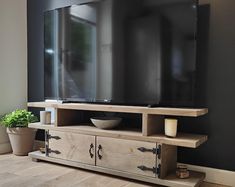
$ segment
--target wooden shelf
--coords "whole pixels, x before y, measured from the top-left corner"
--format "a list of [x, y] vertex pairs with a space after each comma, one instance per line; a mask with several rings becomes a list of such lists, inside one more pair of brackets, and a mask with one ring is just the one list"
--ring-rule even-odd
[[180, 179], [176, 177], [175, 173], [173, 173], [169, 175], [161, 181], [168, 183], [168, 184], [171, 183], [171, 186], [175, 186], [179, 187], [178, 186], [182, 187], [191, 186], [199, 186], [202, 181], [204, 180], [205, 176], [205, 174], [200, 172], [190, 171], [190, 177], [185, 179]]
[[[48, 108], [55, 108], [55, 123], [50, 125], [35, 123], [28, 124], [30, 128], [49, 130], [49, 132], [53, 138], [48, 140], [46, 143], [51, 150], [59, 150], [60, 155], [53, 156], [53, 152], [47, 156], [39, 152], [35, 152], [28, 154], [34, 159], [43, 160], [57, 163], [91, 170], [129, 178], [167, 186], [178, 187], [195, 187], [199, 185], [205, 177], [204, 173], [195, 172], [191, 171], [189, 179], [178, 179], [174, 173], [169, 174], [176, 169], [177, 155], [177, 146], [192, 148], [196, 148], [207, 141], [207, 136], [203, 135], [182, 133], [177, 133], [177, 137], [173, 138], [166, 137], [164, 134], [164, 120], [165, 116], [179, 116], [196, 117], [204, 115], [208, 113], [208, 109], [204, 108], [199, 109], [179, 108], [166, 108], [158, 107], [152, 108], [137, 106], [107, 105], [79, 103], [67, 103], [63, 104], [58, 102], [35, 102], [28, 103], [28, 107]], [[142, 123], [141, 128], [135, 129], [129, 124], [125, 125], [120, 125], [118, 129], [105, 130], [97, 128], [88, 120], [93, 114], [83, 111], [94, 111], [128, 113], [133, 113], [140, 114]], [[93, 143], [88, 145], [86, 150], [82, 153], [88, 153], [87, 149], [91, 150], [91, 145], [95, 145], [95, 149], [99, 150], [97, 154], [94, 149], [95, 158], [100, 158], [99, 162], [88, 162], [79, 158], [67, 158], [67, 154], [73, 146], [74, 142], [80, 142], [82, 136], [83, 141], [85, 137], [91, 138]], [[138, 164], [143, 163], [142, 154], [138, 156], [133, 156], [129, 154], [129, 150], [137, 150], [139, 147], [154, 151], [156, 149], [158, 156], [149, 153], [152, 157], [150, 166], [149, 161], [144, 163], [146, 168], [151, 168], [150, 174], [145, 171], [140, 171], [134, 163], [139, 159]], [[124, 146], [115, 154], [108, 148], [119, 147]], [[105, 146], [105, 156], [102, 161], [99, 152]], [[127, 150], [129, 157], [120, 157], [123, 149]], [[60, 140], [59, 141], [52, 139], [58, 136]], [[120, 160], [120, 167], [117, 166], [117, 160]], [[155, 172], [159, 174], [160, 170], [160, 176], [156, 178]], [[133, 159], [132, 165], [127, 166], [131, 160]], [[81, 155], [78, 149], [75, 154]], [[64, 137], [72, 137], [69, 141]], [[60, 150], [61, 144], [63, 148], [69, 148]], [[80, 139], [79, 141], [74, 141], [74, 139]], [[151, 169], [156, 168], [156, 171]], [[82, 123], [85, 121], [89, 123]], [[90, 151], [90, 157], [92, 157]], [[110, 159], [114, 157], [116, 159]]]
[[85, 169], [87, 169], [99, 172], [115, 175], [122, 177], [127, 177], [133, 179], [152, 183], [166, 186], [179, 187], [177, 186], [184, 187], [197, 187], [202, 182], [205, 177], [205, 174], [200, 172], [190, 171], [190, 178], [186, 179], [178, 179], [175, 175], [174, 173], [167, 176], [166, 178], [162, 179], [157, 178], [153, 177], [149, 177], [136, 174], [132, 174], [127, 172], [105, 168], [100, 167], [92, 165], [85, 164], [77, 162], [60, 159], [58, 159], [46, 156], [38, 151], [33, 152], [29, 153], [29, 156], [33, 159], [42, 160], [61, 164], [80, 168]]
[[160, 115], [181, 116], [196, 117], [204, 115], [208, 113], [208, 109], [204, 108], [195, 109], [185, 108], [167, 108], [157, 107], [151, 108], [147, 107], [133, 106], [113, 105], [88, 104], [80, 103], [64, 103], [64, 104], [57, 102], [29, 102], [27, 107], [36, 107], [41, 108], [50, 107], [60, 109], [82, 110], [93, 111], [117, 112], [128, 113], [134, 113], [147, 114]]
[[99, 129], [95, 127], [91, 124], [83, 124], [71, 126], [63, 126], [57, 127], [53, 125], [44, 125], [40, 123], [32, 123], [28, 125], [31, 128], [41, 129], [48, 130], [55, 130], [65, 132], [72, 132], [85, 134], [90, 135], [95, 135], [100, 136], [117, 138], [133, 140], [145, 141], [152, 142], [156, 142], [170, 145], [186, 147], [191, 148], [196, 148], [206, 141], [207, 141], [207, 136], [205, 135], [188, 134], [184, 133], [178, 133], [177, 137], [175, 138], [169, 138], [162, 134], [157, 134], [149, 136], [143, 136], [141, 132], [140, 131], [136, 131], [133, 129], [127, 129], [109, 130], [105, 130]]

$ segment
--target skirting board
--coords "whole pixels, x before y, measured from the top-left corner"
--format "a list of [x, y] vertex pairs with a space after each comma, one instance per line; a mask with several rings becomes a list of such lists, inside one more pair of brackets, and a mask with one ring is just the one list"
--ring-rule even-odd
[[[204, 181], [212, 183], [224, 185], [231, 186], [235, 186], [235, 172], [231, 171], [224, 170], [212, 168], [199, 166], [184, 164], [187, 165], [190, 170], [192, 170], [206, 173], [206, 177]], [[40, 147], [44, 147], [44, 141], [35, 141], [34, 148], [34, 150], [38, 150]], [[178, 163], [181, 164], [183, 163]]]
[[[184, 164], [187, 165], [190, 170], [192, 170], [206, 173], [206, 179], [205, 177], [204, 181], [211, 183], [219, 184], [234, 187], [235, 185], [235, 172], [233, 171], [224, 170], [212, 168], [200, 166], [199, 166]], [[183, 163], [179, 163], [177, 164], [181, 164]]]

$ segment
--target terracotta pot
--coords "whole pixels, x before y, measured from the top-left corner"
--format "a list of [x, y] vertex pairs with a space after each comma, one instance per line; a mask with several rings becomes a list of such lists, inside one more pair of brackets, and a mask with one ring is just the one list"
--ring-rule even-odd
[[29, 155], [27, 154], [33, 150], [34, 141], [37, 129], [27, 128], [7, 128], [7, 132], [9, 136], [9, 137], [13, 152], [13, 154], [20, 156], [24, 156]]

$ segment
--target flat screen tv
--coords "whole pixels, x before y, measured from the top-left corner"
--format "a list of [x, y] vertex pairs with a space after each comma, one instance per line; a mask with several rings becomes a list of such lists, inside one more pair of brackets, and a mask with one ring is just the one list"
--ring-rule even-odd
[[87, 1], [83, 0], [80, 4], [70, 6], [44, 12], [44, 74], [45, 98], [61, 100], [71, 102], [80, 102], [103, 103], [131, 105], [186, 106], [190, 107], [194, 106], [195, 79], [196, 69], [196, 42], [197, 20], [197, 0], [105, 0]]

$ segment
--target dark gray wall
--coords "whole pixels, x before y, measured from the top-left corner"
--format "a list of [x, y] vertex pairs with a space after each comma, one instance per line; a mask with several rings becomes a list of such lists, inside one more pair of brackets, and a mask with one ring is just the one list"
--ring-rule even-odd
[[[235, 156], [235, 134], [235, 109], [235, 54], [235, 26], [234, 22], [235, 16], [235, 0], [200, 0], [199, 21], [198, 43], [197, 90], [197, 101], [198, 105], [209, 107], [209, 115], [196, 119], [188, 118], [180, 119], [180, 127], [181, 131], [188, 132], [206, 134], [210, 135], [207, 143], [203, 145], [198, 149], [187, 149], [179, 148], [179, 161], [199, 165], [235, 171], [235, 164], [231, 164]], [[43, 10], [74, 4], [80, 2], [79, 0], [28, 0], [28, 101], [38, 101], [43, 100], [43, 20]]]
[[181, 127], [184, 131], [201, 133], [210, 135], [208, 142], [197, 150], [184, 149], [180, 151], [179, 156], [180, 161], [205, 166], [213, 167], [235, 171], [235, 164], [231, 164], [231, 162], [235, 157], [235, 145], [234, 147], [235, 138], [234, 134], [235, 130], [235, 120], [234, 116], [235, 112], [234, 108], [235, 106], [235, 53], [235, 26], [234, 22], [235, 16], [235, 0], [200, 0], [201, 6], [199, 13], [199, 21], [198, 66], [198, 83], [197, 92], [199, 104], [207, 106], [209, 109], [209, 114], [206, 116], [195, 120], [189, 119], [184, 120]]

